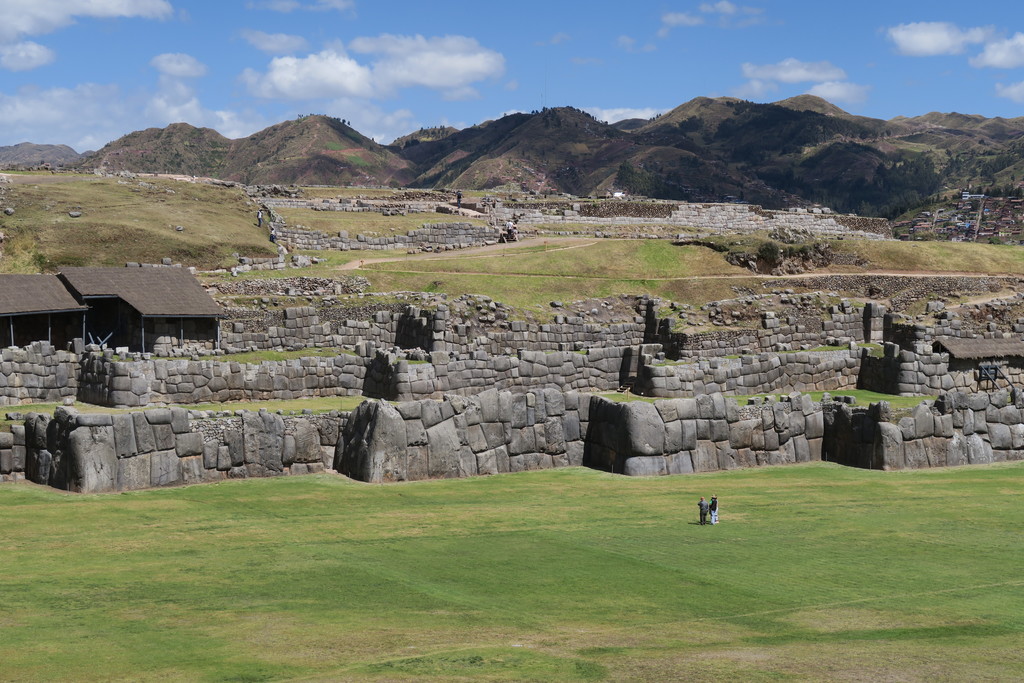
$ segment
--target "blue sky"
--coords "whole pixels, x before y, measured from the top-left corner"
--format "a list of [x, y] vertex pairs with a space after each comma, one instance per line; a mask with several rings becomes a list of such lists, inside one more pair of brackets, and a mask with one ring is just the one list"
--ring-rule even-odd
[[845, 2], [826, 0], [608, 2], [397, 0], [0, 0], [0, 146], [24, 142], [69, 144], [79, 151], [94, 149], [133, 130], [183, 121], [238, 138], [299, 114], [324, 113], [348, 120], [360, 131], [382, 143], [423, 126], [468, 126], [512, 112], [571, 104], [608, 121], [663, 112], [697, 96], [733, 96], [768, 103], [810, 91], [853, 113], [881, 118], [941, 111], [1012, 117], [1024, 115], [1024, 12], [1018, 2], [963, 3], [908, 0]]

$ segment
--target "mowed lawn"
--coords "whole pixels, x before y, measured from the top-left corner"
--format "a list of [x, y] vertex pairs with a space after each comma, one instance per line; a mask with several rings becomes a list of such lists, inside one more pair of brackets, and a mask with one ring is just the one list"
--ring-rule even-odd
[[[1023, 467], [1019, 464], [886, 474], [818, 464], [652, 479], [633, 479], [580, 469], [382, 486], [365, 485], [330, 475], [246, 481], [90, 497], [65, 494], [28, 485], [0, 485], [0, 544], [4, 567], [0, 590], [0, 679], [5, 681], [548, 680], [987, 680], [1024, 678]], [[721, 525], [696, 526], [696, 499], [713, 494], [722, 499]]]
[[760, 287], [760, 281], [748, 271], [729, 265], [720, 254], [703, 247], [678, 247], [665, 240], [597, 240], [589, 243], [557, 238], [547, 239], [535, 238], [486, 255], [456, 254], [450, 257], [422, 259], [369, 264], [357, 272], [368, 278], [374, 291], [401, 290], [483, 294], [518, 308], [546, 308], [551, 300], [573, 301], [593, 297], [648, 294], [693, 303], [736, 296], [734, 287]]

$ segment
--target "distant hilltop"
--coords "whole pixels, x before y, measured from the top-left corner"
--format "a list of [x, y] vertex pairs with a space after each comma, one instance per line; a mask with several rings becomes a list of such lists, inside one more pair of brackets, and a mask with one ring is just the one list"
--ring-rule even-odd
[[[253, 184], [363, 185], [483, 190], [502, 187], [523, 191], [597, 196], [617, 191], [656, 198], [689, 201], [740, 201], [774, 208], [826, 205], [842, 213], [894, 217], [951, 188], [1010, 183], [1024, 177], [1024, 117], [1012, 119], [937, 113], [883, 120], [853, 115], [820, 98], [806, 94], [766, 105], [733, 98], [696, 98], [654, 118], [607, 123], [571, 106], [508, 115], [461, 130], [448, 127], [425, 128], [383, 146], [355, 130], [345, 120], [316, 114], [284, 122], [234, 141], [211, 129], [180, 123], [134, 132], [80, 157], [47, 158], [45, 162], [79, 169], [198, 175]], [[28, 164], [43, 159], [28, 152]], [[0, 156], [0, 163], [11, 164], [10, 157]]]
[[83, 157], [68, 145], [37, 144], [25, 142], [11, 146], [0, 146], [0, 168], [37, 168], [49, 166], [62, 166], [72, 164]]

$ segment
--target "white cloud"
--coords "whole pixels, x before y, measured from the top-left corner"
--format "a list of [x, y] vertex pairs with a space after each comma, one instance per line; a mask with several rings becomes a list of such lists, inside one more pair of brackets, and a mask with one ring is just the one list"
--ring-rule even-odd
[[752, 100], [760, 100], [777, 91], [778, 87], [777, 83], [758, 79], [751, 79], [746, 83], [739, 87], [733, 90], [733, 94], [737, 97]]
[[287, 13], [298, 10], [319, 11], [328, 11], [332, 10], [343, 11], [354, 9], [355, 4], [354, 0], [316, 0], [308, 5], [296, 0], [262, 0], [247, 3], [247, 9], [266, 10]]
[[705, 22], [702, 17], [687, 13], [677, 12], [670, 12], [662, 15], [661, 20], [663, 25], [669, 27], [675, 27], [684, 26], [689, 27], [701, 25]]
[[976, 67], [1015, 68], [1024, 66], [1024, 33], [1017, 32], [1013, 37], [1004, 40], [994, 41], [987, 44], [981, 54], [969, 60], [971, 65]]
[[349, 45], [349, 52], [370, 56], [369, 63], [360, 63], [339, 44], [305, 57], [284, 56], [273, 59], [264, 74], [248, 68], [241, 77], [252, 94], [269, 99], [317, 99], [347, 97], [376, 98], [391, 96], [398, 90], [411, 87], [423, 87], [439, 91], [448, 100], [468, 99], [478, 95], [472, 84], [482, 80], [498, 78], [504, 74], [505, 60], [501, 54], [482, 47], [474, 39], [461, 36], [434, 37], [385, 35], [355, 38]]
[[598, 120], [613, 123], [627, 119], [649, 119], [667, 110], [664, 109], [652, 108], [609, 108], [592, 107], [584, 109]]
[[646, 43], [642, 45], [638, 45], [635, 39], [627, 35], [621, 35], [616, 40], [616, 46], [624, 51], [632, 53], [644, 53], [651, 52], [656, 50], [656, 46], [651, 43]]
[[843, 81], [830, 81], [817, 84], [810, 88], [806, 93], [820, 97], [834, 103], [838, 102], [856, 104], [866, 101], [871, 87], [866, 85], [860, 85]]
[[847, 78], [844, 70], [826, 61], [818, 62], [803, 62], [793, 58], [787, 58], [775, 64], [759, 65], [744, 63], [741, 68], [744, 77], [753, 80], [778, 81], [788, 83], [830, 81], [841, 80]]
[[71, 24], [79, 17], [105, 18], [134, 17], [154, 19], [167, 19], [174, 13], [171, 4], [166, 0], [4, 0], [0, 25], [0, 41], [12, 41], [23, 35], [34, 35], [45, 34]]
[[451, 35], [442, 37], [404, 36], [385, 34], [376, 37], [359, 37], [350, 42], [349, 49], [356, 53], [377, 56], [372, 65], [374, 84], [384, 95], [400, 88], [419, 86], [442, 91], [447, 99], [464, 99], [476, 93], [470, 87], [471, 83], [499, 77], [505, 72], [505, 58], [499, 53], [483, 47], [473, 38]]
[[722, 0], [714, 3], [702, 3], [698, 8], [700, 12], [707, 14], [718, 15], [718, 25], [723, 28], [742, 28], [763, 22], [763, 9], [747, 6], [739, 6], [727, 0]]
[[[82, 84], [74, 88], [54, 88], [45, 90], [33, 87], [22, 88], [14, 94], [0, 93], [0, 120], [4, 121], [1, 144], [14, 144], [27, 141], [43, 144], [68, 144], [80, 152], [124, 134], [126, 103], [118, 87], [113, 85]], [[40, 131], [45, 131], [46, 138], [40, 137]]]
[[1024, 81], [1007, 85], [999, 84], [996, 85], [996, 92], [998, 96], [1020, 103], [1024, 104]]
[[150, 100], [146, 105], [145, 112], [146, 119], [156, 125], [163, 126], [172, 123], [184, 122], [199, 126], [203, 125], [204, 114], [201, 106], [192, 89], [182, 81], [169, 79], [161, 81], [161, 88]]
[[303, 58], [287, 56], [273, 59], [264, 75], [249, 69], [242, 73], [242, 79], [248, 86], [251, 94], [268, 99], [315, 99], [350, 96], [370, 97], [375, 94], [370, 70], [336, 49], [329, 49]]
[[155, 56], [150, 62], [151, 65], [164, 75], [177, 78], [197, 78], [205, 75], [207, 71], [206, 66], [191, 56], [183, 53], [166, 53]]
[[567, 33], [563, 32], [558, 32], [546, 40], [534, 43], [539, 46], [557, 45], [571, 40], [571, 36]]
[[51, 63], [55, 60], [56, 54], [48, 48], [31, 41], [26, 41], [7, 46], [0, 45], [0, 68], [12, 71], [27, 71]]
[[692, 14], [681, 12], [666, 12], [661, 17], [661, 26], [657, 33], [658, 37], [663, 38], [667, 37], [673, 28], [682, 26], [687, 27], [698, 26], [704, 24], [704, 18]]
[[345, 98], [339, 98], [328, 105], [325, 113], [350, 122], [351, 126], [364, 135], [382, 144], [389, 143], [398, 137], [421, 127], [410, 110], [404, 109], [388, 112], [364, 101]]
[[914, 22], [887, 28], [887, 37], [894, 42], [899, 53], [910, 56], [931, 56], [961, 54], [969, 44], [983, 43], [993, 35], [994, 31], [991, 27], [981, 27], [962, 29], [949, 22]]
[[722, 0], [719, 2], [713, 3], [702, 3], [699, 7], [699, 11], [706, 13], [735, 14], [738, 10], [738, 7], [734, 4], [726, 0]]
[[513, 79], [506, 82], [503, 86], [505, 90], [510, 91], [515, 91], [519, 89], [520, 85], [517, 79]]
[[256, 30], [243, 29], [240, 34], [250, 45], [268, 54], [285, 55], [305, 50], [309, 47], [306, 39], [300, 36], [280, 33], [271, 34]]

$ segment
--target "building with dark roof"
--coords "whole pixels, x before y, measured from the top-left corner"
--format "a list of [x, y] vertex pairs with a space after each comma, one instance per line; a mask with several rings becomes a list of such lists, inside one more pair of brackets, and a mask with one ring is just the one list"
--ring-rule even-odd
[[933, 350], [949, 354], [948, 372], [955, 377], [959, 375], [969, 379], [962, 387], [974, 391], [981, 391], [1012, 386], [1024, 387], [1024, 340], [1017, 338], [972, 338], [938, 337], [933, 344]]
[[15, 346], [25, 346], [34, 341], [47, 341], [59, 348], [65, 347], [70, 340], [81, 335], [82, 321], [87, 308], [72, 295], [57, 276], [42, 274], [0, 274], [0, 347]]
[[218, 346], [220, 308], [189, 271], [179, 268], [65, 268], [57, 275], [77, 300], [87, 306], [82, 335], [87, 343], [105, 344], [109, 347], [127, 347], [133, 351], [165, 353], [174, 348], [188, 347], [212, 350]]

